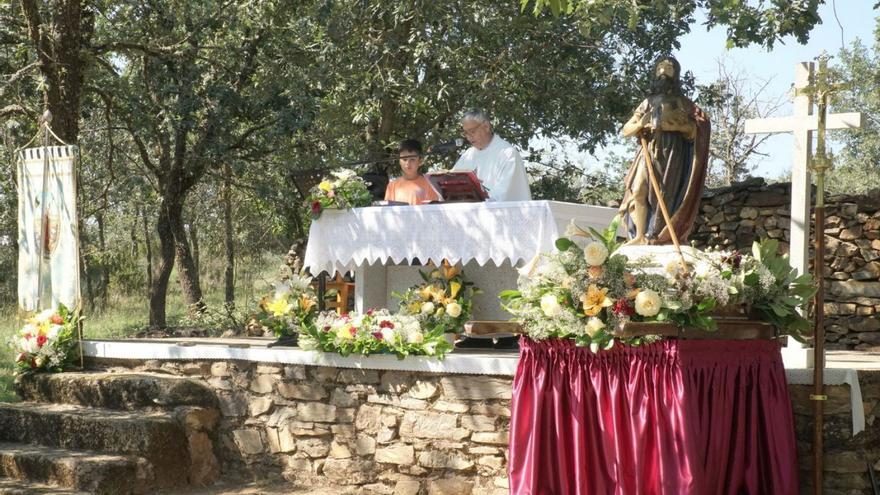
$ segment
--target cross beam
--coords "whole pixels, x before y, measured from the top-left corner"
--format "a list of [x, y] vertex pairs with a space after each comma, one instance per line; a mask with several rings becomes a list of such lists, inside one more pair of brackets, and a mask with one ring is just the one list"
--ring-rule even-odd
[[[795, 67], [795, 82], [794, 115], [780, 118], [748, 119], [745, 123], [745, 133], [750, 134], [776, 133], [789, 132], [793, 134], [794, 144], [792, 166], [791, 191], [790, 264], [801, 274], [808, 272], [810, 236], [811, 192], [811, 181], [809, 169], [812, 151], [812, 132], [818, 129], [818, 116], [813, 114], [813, 97], [809, 89], [813, 76], [814, 64], [810, 62], [800, 62]], [[784, 348], [783, 357], [787, 367], [812, 367], [811, 349], [805, 348], [791, 339], [788, 347]], [[860, 113], [827, 114], [826, 129], [850, 129], [863, 127], [865, 117]]]

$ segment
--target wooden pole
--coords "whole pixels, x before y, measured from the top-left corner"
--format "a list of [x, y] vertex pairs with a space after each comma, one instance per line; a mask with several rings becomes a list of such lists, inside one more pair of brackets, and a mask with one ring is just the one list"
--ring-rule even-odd
[[665, 201], [663, 194], [655, 175], [651, 155], [648, 148], [646, 139], [644, 135], [640, 135], [640, 139], [643, 155], [645, 158], [645, 164], [648, 170], [649, 180], [658, 199], [658, 203], [670, 234], [681, 263], [686, 273], [688, 270], [685, 258], [681, 249], [678, 237], [671, 220]]

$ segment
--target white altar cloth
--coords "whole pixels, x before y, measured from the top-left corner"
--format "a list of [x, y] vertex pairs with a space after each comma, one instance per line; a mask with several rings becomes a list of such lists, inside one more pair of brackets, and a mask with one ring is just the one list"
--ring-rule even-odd
[[530, 261], [536, 254], [553, 251], [555, 240], [564, 235], [566, 227], [573, 218], [581, 227], [606, 228], [616, 213], [616, 209], [551, 201], [462, 203], [408, 206], [367, 207], [350, 210], [326, 210], [319, 219], [311, 224], [304, 264], [314, 275], [323, 271], [349, 271], [364, 265], [405, 263], [417, 258], [422, 262], [446, 260], [464, 264], [474, 260], [481, 267], [491, 260], [497, 267], [506, 261], [513, 265]]

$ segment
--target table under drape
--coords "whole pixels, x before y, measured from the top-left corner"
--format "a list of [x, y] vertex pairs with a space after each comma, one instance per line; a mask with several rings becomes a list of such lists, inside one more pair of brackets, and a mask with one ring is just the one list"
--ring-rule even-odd
[[522, 338], [521, 357], [514, 381], [509, 456], [510, 492], [517, 495], [658, 494], [767, 494], [782, 495], [798, 493], [796, 455], [792, 410], [778, 342], [772, 341], [668, 340], [636, 347], [620, 345], [596, 355], [567, 341], [538, 341]]

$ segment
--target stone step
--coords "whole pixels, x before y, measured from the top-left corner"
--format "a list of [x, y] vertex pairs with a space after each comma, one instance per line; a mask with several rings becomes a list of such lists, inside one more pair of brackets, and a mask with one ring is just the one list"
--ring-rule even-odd
[[129, 495], [133, 493], [137, 472], [135, 458], [88, 451], [73, 451], [64, 449], [25, 444], [0, 443], [0, 476], [23, 481], [46, 483], [69, 489], [80, 490], [99, 495]]
[[65, 489], [55, 486], [28, 482], [24, 482], [10, 479], [0, 478], [0, 495], [90, 495], [86, 492]]
[[144, 458], [149, 466], [138, 470], [144, 484], [161, 487], [186, 485], [190, 462], [186, 435], [180, 423], [165, 413], [115, 411], [62, 404], [46, 404], [30, 402], [0, 403], [0, 441], [36, 444], [75, 450], [87, 450], [132, 455]]
[[63, 373], [33, 373], [22, 375], [16, 379], [15, 390], [24, 401], [71, 404], [119, 410], [156, 409], [169, 409], [180, 406], [196, 406], [208, 408], [217, 408], [217, 399], [213, 391], [206, 384], [187, 378], [151, 373], [69, 372]]

